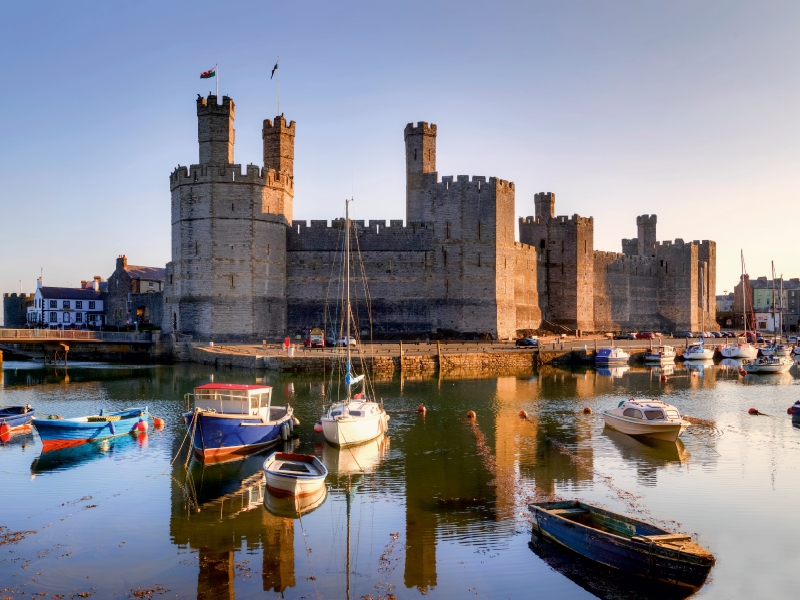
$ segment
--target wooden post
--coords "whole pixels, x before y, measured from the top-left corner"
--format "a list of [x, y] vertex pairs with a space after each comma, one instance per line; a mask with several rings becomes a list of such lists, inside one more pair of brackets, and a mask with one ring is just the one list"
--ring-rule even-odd
[[438, 366], [441, 374], [442, 366], [441, 349], [439, 340], [437, 340], [437, 354]]
[[400, 342], [399, 361], [401, 380], [403, 376], [403, 343], [401, 339]]

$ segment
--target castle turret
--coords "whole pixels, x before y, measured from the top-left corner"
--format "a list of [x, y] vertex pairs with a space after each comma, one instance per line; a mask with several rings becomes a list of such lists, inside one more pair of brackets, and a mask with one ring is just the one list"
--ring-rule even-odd
[[235, 114], [234, 102], [228, 96], [223, 96], [221, 106], [217, 102], [217, 97], [209, 94], [208, 99], [198, 95], [197, 102], [199, 157], [199, 165], [217, 165], [232, 164], [234, 159], [234, 152], [235, 132], [233, 125]]
[[263, 147], [264, 169], [274, 169], [277, 174], [284, 174], [293, 179], [295, 122], [291, 121], [288, 125], [284, 116], [280, 115], [275, 118], [274, 122], [269, 120], [264, 120], [262, 131]]
[[424, 174], [436, 173], [436, 145], [437, 125], [424, 122], [419, 122], [416, 127], [412, 122], [406, 125], [404, 132], [406, 151], [407, 203], [407, 221], [423, 221], [423, 192], [426, 188]]
[[535, 204], [535, 217], [539, 220], [545, 221], [554, 217], [555, 213], [554, 204], [555, 206], [555, 195], [551, 192], [545, 193], [543, 192], [535, 194], [534, 200]]
[[637, 217], [638, 237], [638, 254], [645, 256], [655, 256], [655, 250], [657, 243], [656, 231], [657, 215], [643, 215]]

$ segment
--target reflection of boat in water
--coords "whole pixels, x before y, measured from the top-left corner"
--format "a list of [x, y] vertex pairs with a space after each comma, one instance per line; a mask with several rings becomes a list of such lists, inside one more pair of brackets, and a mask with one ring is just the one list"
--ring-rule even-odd
[[[713, 368], [714, 364], [713, 359], [706, 359], [702, 360], [696, 359], [691, 360], [686, 360], [683, 365], [687, 370], [691, 372], [695, 372], [701, 374], [707, 369]], [[733, 360], [732, 358], [727, 360]]]
[[324, 503], [327, 497], [327, 487], [324, 485], [313, 493], [304, 496], [282, 497], [275, 496], [268, 489], [264, 495], [264, 503], [267, 509], [272, 515], [283, 518], [296, 519], [306, 515], [312, 512]]
[[606, 367], [597, 366], [597, 373], [602, 376], [610, 377], [615, 378], [619, 378], [623, 375], [630, 370], [630, 366], [626, 365], [610, 365]]
[[31, 467], [31, 475], [33, 476], [45, 473], [67, 470], [105, 457], [112, 456], [136, 446], [138, 438], [130, 435], [112, 438], [108, 438], [76, 446], [48, 451], [43, 450], [40, 456], [33, 460]]
[[620, 452], [624, 460], [642, 464], [651, 467], [664, 467], [674, 463], [683, 464], [689, 462], [690, 454], [680, 439], [672, 442], [642, 437], [633, 437], [622, 433], [606, 426], [602, 434], [609, 438]]
[[326, 444], [323, 448], [322, 462], [332, 476], [345, 476], [367, 473], [374, 471], [383, 459], [388, 451], [390, 438], [384, 434], [375, 439], [357, 446], [337, 447]]
[[692, 540], [691, 536], [672, 532], [629, 516], [606, 510], [593, 505], [577, 501], [531, 503], [533, 530], [593, 561], [618, 569], [629, 577], [638, 576], [695, 590], [702, 587], [716, 559], [708, 551]]
[[663, 600], [682, 600], [692, 595], [694, 590], [664, 584], [640, 578], [632, 577], [623, 572], [588, 559], [575, 552], [533, 532], [529, 548], [550, 567], [596, 597], [606, 600], [649, 600], [656, 598]]
[[741, 368], [744, 359], [734, 358], [723, 358], [720, 363], [720, 366], [725, 368], [734, 370], [738, 372]]

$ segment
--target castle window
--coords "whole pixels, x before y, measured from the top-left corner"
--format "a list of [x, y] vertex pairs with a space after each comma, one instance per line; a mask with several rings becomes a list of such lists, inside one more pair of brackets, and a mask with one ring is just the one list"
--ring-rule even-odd
[[660, 266], [663, 267], [664, 265], [664, 261], [662, 260], [660, 260]]
[[479, 267], [483, 266], [482, 265], [481, 253], [478, 253], [477, 256], [477, 266]]
[[479, 240], [481, 239], [482, 231], [482, 225], [481, 221], [478, 221], [477, 226], [477, 236]]
[[235, 287], [234, 278], [234, 274], [232, 274], [231, 277], [231, 288], [233, 288]]
[[539, 246], [541, 249], [545, 249], [546, 243], [546, 242], [544, 238], [540, 240]]
[[415, 148], [414, 153], [414, 161], [418, 160], [417, 159], [417, 151]]
[[196, 240], [195, 245], [195, 255], [199, 254], [198, 253], [198, 243]]
[[234, 210], [234, 202], [233, 204], [232, 202], [231, 207], [232, 213]]
[[173, 276], [174, 275], [170, 274], [170, 283], [172, 286], [173, 282]]
[[449, 293], [449, 280], [446, 279], [445, 282], [445, 294], [448, 295]]
[[443, 265], [446, 266], [447, 266], [447, 251], [443, 250]]
[[445, 235], [446, 239], [450, 239], [451, 229], [451, 224], [449, 221], [445, 223]]
[[562, 261], [561, 266], [561, 273], [563, 276], [564, 272], [564, 264]]
[[561, 252], [564, 253], [564, 248], [565, 248], [563, 239], [561, 242]]

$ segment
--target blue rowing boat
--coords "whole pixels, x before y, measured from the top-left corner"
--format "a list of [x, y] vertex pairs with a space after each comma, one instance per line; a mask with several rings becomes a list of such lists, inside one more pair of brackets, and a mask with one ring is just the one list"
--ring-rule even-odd
[[7, 433], [30, 426], [32, 418], [35, 414], [35, 410], [28, 404], [23, 406], [14, 406], [0, 407], [0, 427], [7, 424], [8, 428]]
[[99, 415], [95, 415], [71, 418], [48, 418], [36, 417], [31, 421], [43, 442], [43, 451], [47, 451], [76, 446], [89, 442], [128, 434], [138, 431], [140, 421], [145, 423], [150, 416], [146, 407], [114, 412], [105, 412], [101, 410]]
[[695, 542], [688, 535], [673, 533], [650, 524], [579, 501], [531, 503], [533, 530], [593, 561], [621, 570], [625, 573], [697, 590], [702, 586], [715, 562], [714, 556]]

